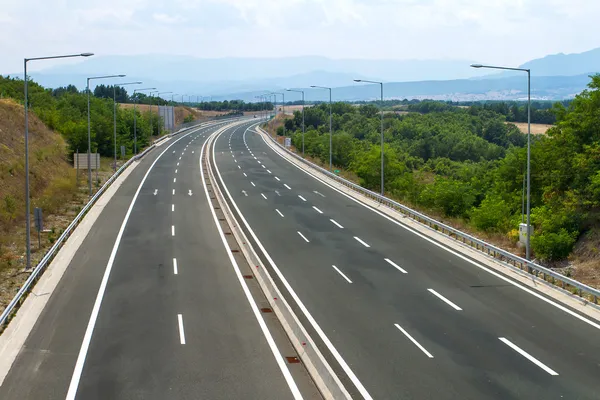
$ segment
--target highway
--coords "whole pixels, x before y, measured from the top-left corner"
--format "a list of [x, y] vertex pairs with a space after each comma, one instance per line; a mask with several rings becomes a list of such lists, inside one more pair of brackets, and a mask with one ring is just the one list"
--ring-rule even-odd
[[203, 187], [199, 161], [201, 151], [208, 136], [225, 125], [220, 123], [176, 136], [148, 154], [117, 191], [80, 247], [25, 343], [0, 389], [0, 399], [271, 399], [320, 398], [318, 393], [302, 364], [288, 364], [283, 357], [296, 355], [274, 315], [261, 314], [257, 306], [266, 302], [256, 283], [246, 282], [234, 262], [224, 237], [219, 232]]
[[254, 129], [238, 128], [220, 135], [214, 147], [215, 165], [230, 196], [230, 204], [247, 223], [246, 230], [254, 235], [253, 246], [264, 249], [262, 256], [290, 299], [294, 298], [297, 315], [320, 345], [331, 365], [354, 398], [397, 399], [600, 399], [600, 325], [566, 307], [562, 309], [544, 295], [521, 287], [499, 274], [489, 272], [474, 261], [432, 240], [418, 235], [403, 225], [353, 200], [295, 167], [271, 149]]

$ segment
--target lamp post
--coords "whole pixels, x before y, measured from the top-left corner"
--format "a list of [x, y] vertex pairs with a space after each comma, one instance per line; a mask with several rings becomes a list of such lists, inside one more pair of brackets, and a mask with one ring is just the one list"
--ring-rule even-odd
[[[93, 80], [113, 78], [119, 78], [127, 76], [123, 74], [118, 75], [111, 75], [91, 77], [87, 77], [87, 116], [88, 138], [88, 151], [87, 155], [88, 169], [88, 176], [89, 196], [92, 197], [92, 188], [91, 165], [91, 135], [90, 112], [90, 81]], [[96, 172], [98, 169], [98, 165], [96, 165]]]
[[293, 92], [301, 93], [302, 95], [302, 154], [303, 158], [305, 153], [304, 148], [305, 148], [304, 144], [305, 126], [305, 116], [304, 111], [305, 103], [304, 90], [290, 89], [286, 89], [286, 91]]
[[312, 85], [311, 84], [311, 88], [317, 88], [329, 90], [329, 106], [330, 116], [329, 121], [330, 129], [329, 158], [329, 165], [330, 173], [332, 170], [332, 89], [333, 88], [320, 86]]
[[154, 88], [148, 88], [138, 89], [134, 90], [133, 97], [134, 95], [134, 155], [137, 155], [137, 121], [136, 104], [137, 98], [135, 97], [135, 93], [138, 92], [151, 90], [155, 90], [156, 88], [152, 87]]
[[26, 208], [25, 212], [26, 226], [26, 269], [30, 269], [31, 265], [30, 225], [30, 202], [29, 179], [29, 147], [28, 143], [29, 139], [28, 118], [28, 87], [27, 64], [29, 61], [33, 61], [64, 58], [85, 57], [93, 56], [95, 53], [80, 53], [78, 54], [64, 55], [29, 58], [24, 58], [24, 111], [25, 131], [24, 135], [25, 149], [25, 186]]
[[531, 203], [530, 190], [530, 185], [531, 181], [530, 177], [531, 167], [530, 169], [531, 149], [531, 74], [531, 70], [529, 69], [487, 65], [477, 64], [472, 64], [471, 67], [476, 68], [483, 68], [518, 71], [525, 72], [527, 73], [528, 90], [528, 118], [527, 151], [527, 170], [526, 174], [527, 186], [527, 201], [526, 210], [527, 218], [526, 253], [526, 259], [530, 261], [530, 236], [531, 232], [530, 217], [530, 207]]
[[[114, 139], [114, 158], [113, 171], [116, 171], [117, 157], [117, 139], [116, 131], [117, 133], [116, 124], [116, 85], [113, 85], [113, 111]], [[135, 85], [143, 83], [139, 81], [135, 82], [123, 83], [119, 85], [120, 87], [128, 85]]]
[[381, 101], [380, 107], [381, 123], [381, 132], [380, 136], [381, 146], [381, 195], [384, 196], [384, 140], [383, 107], [383, 82], [374, 81], [358, 79], [354, 79], [355, 82], [360, 82], [378, 84], [380, 85]]

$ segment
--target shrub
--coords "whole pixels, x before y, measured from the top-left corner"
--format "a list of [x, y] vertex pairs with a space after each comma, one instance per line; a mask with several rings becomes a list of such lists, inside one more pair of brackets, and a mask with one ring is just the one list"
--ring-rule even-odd
[[486, 232], [499, 231], [504, 231], [508, 226], [511, 213], [510, 206], [502, 199], [498, 197], [492, 196], [484, 199], [478, 208], [474, 208], [471, 212], [471, 220], [475, 227]]
[[577, 238], [577, 232], [570, 232], [563, 228], [558, 233], [550, 232], [537, 235], [534, 234], [531, 238], [531, 246], [537, 258], [546, 261], [552, 261], [564, 259], [569, 255], [573, 248]]

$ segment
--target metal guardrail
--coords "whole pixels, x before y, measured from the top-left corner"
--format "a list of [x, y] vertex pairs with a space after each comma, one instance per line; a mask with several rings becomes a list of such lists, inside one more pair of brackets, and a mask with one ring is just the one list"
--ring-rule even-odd
[[327, 170], [307, 160], [286, 148], [279, 143], [269, 134], [259, 128], [269, 139], [296, 159], [344, 185], [378, 202], [402, 213], [436, 231], [443, 233], [454, 239], [480, 251], [495, 259], [533, 275], [538, 278], [555, 285], [592, 303], [597, 304], [600, 296], [600, 290], [594, 288], [511, 253], [440, 222], [407, 207], [395, 201], [338, 176]]
[[2, 332], [9, 322], [11, 317], [18, 307], [24, 300], [44, 271], [53, 259], [64, 243], [97, 200], [123, 171], [134, 161], [142, 158], [159, 143], [168, 138], [179, 134], [211, 121], [210, 121], [195, 121], [196, 123], [190, 126], [160, 138], [142, 152], [130, 159], [116, 171], [94, 195], [74, 219], [60, 236], [54, 244], [46, 253], [42, 259], [33, 270], [31, 274], [0, 316], [0, 332]]
[[131, 158], [116, 171], [94, 195], [74, 219], [60, 236], [54, 244], [46, 253], [42, 259], [33, 270], [28, 278], [8, 305], [0, 317], [0, 333], [8, 325], [10, 318], [19, 306], [24, 300], [44, 271], [54, 258], [66, 240], [73, 232], [85, 215], [91, 208], [97, 200], [123, 171], [132, 163], [136, 160], [140, 159], [156, 146], [153, 144], [141, 153]]

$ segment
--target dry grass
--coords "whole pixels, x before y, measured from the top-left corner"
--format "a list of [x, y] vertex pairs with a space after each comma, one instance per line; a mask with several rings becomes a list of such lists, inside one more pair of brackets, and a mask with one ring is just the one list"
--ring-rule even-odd
[[[33, 214], [33, 207], [41, 207], [44, 215], [44, 228], [50, 231], [39, 235], [42, 243], [38, 244], [38, 237], [33, 222], [31, 235], [32, 245], [32, 265], [35, 266], [88, 200], [88, 189], [85, 171], [80, 171], [78, 183], [76, 173], [68, 159], [68, 153], [65, 141], [59, 134], [48, 129], [31, 111], [29, 117], [30, 139], [30, 174], [31, 208]], [[24, 115], [22, 106], [10, 100], [0, 100], [0, 311], [1, 313], [29, 275], [29, 271], [24, 271], [25, 261], [25, 238], [24, 151], [24, 139], [23, 135]], [[100, 187], [112, 173], [112, 159], [103, 157], [98, 175], [100, 183], [94, 182], [94, 188]]]
[[[187, 107], [177, 106], [175, 109], [175, 125], [180, 125], [189, 114], [194, 115], [196, 120], [206, 119], [206, 118], [212, 116], [207, 114], [207, 112], [203, 112], [191, 107]], [[142, 104], [136, 104], [136, 110], [138, 110], [142, 113], [147, 113], [150, 109], [150, 105]], [[131, 103], [120, 103], [119, 106], [127, 109], [131, 109], [134, 105]], [[151, 110], [154, 114], [158, 113], [158, 106], [152, 106]]]
[[[553, 126], [554, 125], [544, 124], [533, 124], [532, 122], [531, 127], [531, 133], [536, 135], [541, 134], [545, 134], [547, 130]], [[528, 131], [528, 125], [525, 121], [525, 123], [515, 122], [510, 122], [513, 124], [517, 126], [520, 130], [522, 132], [526, 134]]]

